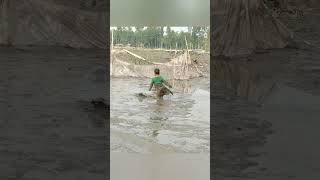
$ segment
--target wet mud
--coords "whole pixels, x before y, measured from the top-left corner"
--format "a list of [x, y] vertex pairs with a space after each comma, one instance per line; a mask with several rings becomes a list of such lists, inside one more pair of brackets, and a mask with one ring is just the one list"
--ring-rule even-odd
[[216, 59], [210, 63], [214, 65], [212, 84], [213, 93], [211, 97], [214, 102], [213, 107], [214, 112], [211, 117], [213, 121], [213, 130], [211, 135], [212, 149], [214, 156], [212, 156], [213, 168], [211, 176], [217, 179], [230, 179], [234, 180], [249, 179], [276, 179], [317, 179], [320, 175], [316, 169], [320, 157], [314, 152], [319, 150], [319, 146], [314, 139], [320, 135], [314, 126], [318, 126], [317, 118], [320, 112], [318, 80], [320, 76], [319, 67], [320, 49], [318, 48], [320, 36], [317, 23], [313, 25], [314, 19], [320, 19], [317, 15], [310, 15], [300, 22], [286, 22], [290, 29], [294, 27], [297, 35], [313, 45], [308, 45], [298, 40], [295, 45], [283, 49], [263, 51], [246, 58], [232, 59]]
[[0, 48], [1, 70], [0, 88], [1, 92], [0, 105], [1, 109], [0, 132], [0, 179], [72, 179], [105, 179], [109, 165], [106, 159], [107, 148], [105, 123], [106, 117], [95, 112], [96, 108], [91, 104], [91, 100], [96, 98], [105, 97], [106, 84], [105, 67], [105, 52], [100, 50], [78, 50], [65, 48], [43, 47], [22, 47], [20, 48]]

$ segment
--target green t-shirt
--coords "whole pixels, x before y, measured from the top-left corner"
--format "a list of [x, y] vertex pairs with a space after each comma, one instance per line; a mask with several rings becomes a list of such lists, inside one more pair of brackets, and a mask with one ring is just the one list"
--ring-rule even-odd
[[152, 79], [152, 83], [155, 85], [162, 85], [163, 81], [164, 83], [164, 78], [161, 76], [157, 76], [153, 78]]

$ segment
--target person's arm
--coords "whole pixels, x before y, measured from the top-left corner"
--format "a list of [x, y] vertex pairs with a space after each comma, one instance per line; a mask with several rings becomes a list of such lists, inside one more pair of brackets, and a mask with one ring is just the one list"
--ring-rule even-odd
[[166, 80], [162, 80], [164, 81], [162, 82], [170, 88], [172, 88], [172, 87]]

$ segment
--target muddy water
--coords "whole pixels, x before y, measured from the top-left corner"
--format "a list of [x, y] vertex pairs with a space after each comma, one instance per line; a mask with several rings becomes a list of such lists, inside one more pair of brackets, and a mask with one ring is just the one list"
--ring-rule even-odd
[[[318, 152], [320, 147], [312, 140], [320, 135], [317, 132], [316, 117], [319, 117], [319, 98], [312, 93], [318, 94], [317, 81], [318, 72], [314, 70], [319, 68], [319, 63], [313, 58], [314, 54], [301, 51], [284, 49], [262, 54], [258, 54], [246, 59], [238, 59], [233, 61], [217, 60], [213, 62], [214, 79], [212, 84], [215, 113], [213, 115], [214, 131], [211, 139], [214, 143], [212, 161], [214, 172], [212, 178], [217, 179], [234, 179], [234, 177], [243, 177], [247, 179], [270, 179], [271, 175], [273, 179], [301, 179], [300, 176], [311, 179], [319, 175], [311, 168], [317, 166], [320, 157], [314, 152]], [[287, 167], [285, 171], [278, 167]], [[294, 149], [288, 153], [288, 149]], [[282, 158], [285, 153], [286, 157]]]
[[[91, 107], [90, 100], [105, 96], [105, 81], [104, 76], [106, 64], [104, 60], [106, 55], [104, 50], [91, 49], [85, 50], [79, 50], [67, 48], [45, 47], [30, 47], [8, 48], [0, 47], [0, 54], [0, 141], [0, 179], [75, 179], [105, 179], [109, 163], [105, 160], [106, 138], [106, 130], [103, 125], [103, 118], [84, 108]], [[84, 106], [80, 102], [84, 102]]]
[[196, 79], [192, 81], [181, 81], [171, 82], [173, 85], [174, 96], [166, 96], [162, 99], [157, 99], [153, 97], [142, 98], [137, 96], [138, 93], [147, 93], [150, 79], [140, 78], [111, 78], [111, 97], [110, 116], [111, 138], [111, 151], [118, 152], [160, 153], [181, 152], [202, 152], [209, 153], [210, 115], [210, 104], [209, 79]]

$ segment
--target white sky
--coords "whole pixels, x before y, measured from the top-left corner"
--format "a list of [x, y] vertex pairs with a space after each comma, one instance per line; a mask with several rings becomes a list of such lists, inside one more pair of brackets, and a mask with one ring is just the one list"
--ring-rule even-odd
[[[171, 29], [172, 30], [176, 32], [188, 32], [188, 27], [186, 26], [182, 27], [170, 27]], [[116, 29], [116, 27], [110, 27], [110, 29]], [[135, 28], [135, 27], [132, 27], [133, 31], [137, 30]], [[166, 28], [165, 26], [164, 30], [166, 31], [167, 26]], [[146, 28], [145, 26], [144, 28]]]

